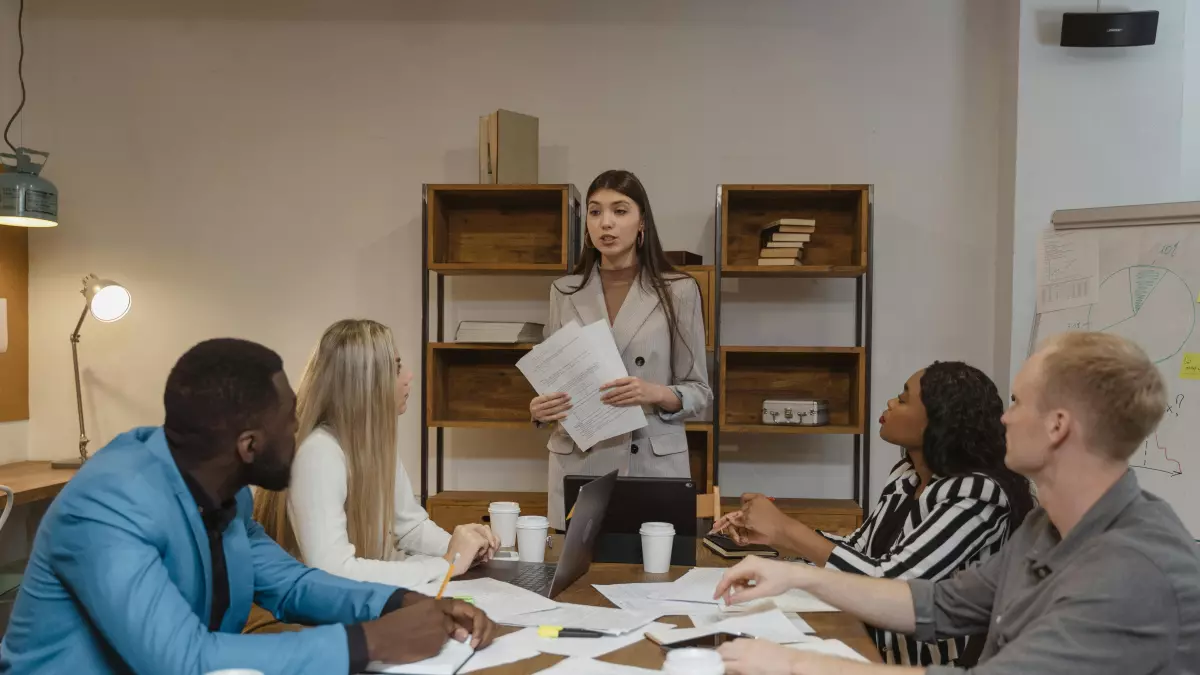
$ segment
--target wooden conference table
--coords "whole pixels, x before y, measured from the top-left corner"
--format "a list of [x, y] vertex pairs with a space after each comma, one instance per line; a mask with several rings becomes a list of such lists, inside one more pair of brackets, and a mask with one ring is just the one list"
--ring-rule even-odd
[[[586, 574], [555, 598], [559, 602], [598, 606], [611, 606], [605, 597], [595, 590], [592, 585], [673, 581], [687, 572], [688, 567], [672, 567], [667, 574], [646, 574], [640, 564], [594, 563]], [[862, 623], [844, 612], [827, 613], [807, 613], [800, 615], [816, 630], [818, 637], [839, 639], [873, 662], [881, 662], [878, 651]], [[664, 660], [662, 648], [644, 639], [638, 643], [602, 656], [599, 660], [657, 670], [661, 668]], [[565, 657], [542, 654], [534, 658], [477, 672], [486, 675], [521, 675], [537, 672], [553, 665]], [[727, 567], [737, 562], [724, 559], [716, 555], [697, 541], [697, 567]], [[664, 617], [658, 621], [685, 627], [693, 625], [687, 617]], [[561, 536], [556, 535], [553, 546], [547, 550], [547, 561], [553, 562], [561, 548]], [[501, 634], [519, 629], [502, 627]]]

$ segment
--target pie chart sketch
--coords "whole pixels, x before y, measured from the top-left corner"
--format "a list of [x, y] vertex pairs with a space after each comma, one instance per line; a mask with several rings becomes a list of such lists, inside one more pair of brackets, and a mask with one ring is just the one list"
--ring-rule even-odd
[[1136, 265], [1119, 269], [1103, 279], [1099, 291], [1099, 302], [1089, 308], [1087, 324], [1090, 330], [1116, 334], [1139, 343], [1154, 363], [1160, 363], [1178, 355], [1194, 332], [1196, 322], [1195, 311], [1197, 297], [1183, 279], [1167, 268], [1149, 265]]

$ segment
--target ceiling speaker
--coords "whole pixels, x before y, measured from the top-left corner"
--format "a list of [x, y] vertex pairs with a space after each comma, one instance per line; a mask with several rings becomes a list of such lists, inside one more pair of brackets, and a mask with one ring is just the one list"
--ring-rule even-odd
[[1159, 15], [1159, 11], [1132, 11], [1128, 12], [1064, 12], [1060, 45], [1066, 47], [1122, 47], [1152, 45], [1155, 41]]

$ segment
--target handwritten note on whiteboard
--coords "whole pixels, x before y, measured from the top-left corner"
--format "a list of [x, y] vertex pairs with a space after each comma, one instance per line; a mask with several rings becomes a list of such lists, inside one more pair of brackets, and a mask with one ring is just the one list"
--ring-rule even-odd
[[1091, 233], [1061, 234], [1044, 230], [1037, 253], [1037, 271], [1038, 279], [1037, 312], [1042, 313], [1095, 304], [1099, 299], [1099, 243]]

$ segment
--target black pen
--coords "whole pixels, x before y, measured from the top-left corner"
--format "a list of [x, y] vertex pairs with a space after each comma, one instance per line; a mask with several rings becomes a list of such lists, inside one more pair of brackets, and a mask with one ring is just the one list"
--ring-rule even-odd
[[538, 629], [539, 636], [545, 638], [596, 638], [609, 637], [604, 633], [595, 630], [564, 628], [557, 626], [540, 626]]

